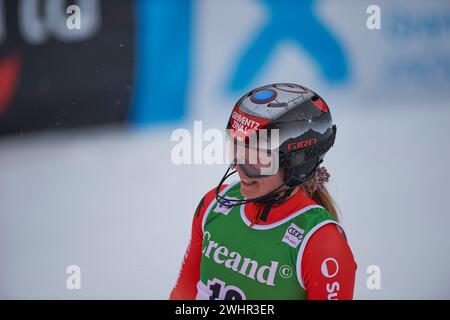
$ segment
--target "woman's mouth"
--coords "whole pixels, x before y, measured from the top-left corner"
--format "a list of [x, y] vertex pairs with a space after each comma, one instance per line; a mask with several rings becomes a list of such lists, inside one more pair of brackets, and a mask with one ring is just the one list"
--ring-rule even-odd
[[256, 181], [249, 179], [245, 178], [241, 178], [241, 183], [245, 186], [250, 186], [256, 184]]

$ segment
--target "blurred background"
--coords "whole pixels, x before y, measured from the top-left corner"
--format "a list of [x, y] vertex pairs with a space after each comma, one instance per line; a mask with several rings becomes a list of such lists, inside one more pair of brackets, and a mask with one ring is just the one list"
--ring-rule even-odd
[[[448, 127], [450, 123], [450, 5], [449, 1], [273, 0], [106, 0], [0, 0], [0, 299], [26, 298], [105, 299], [113, 298], [166, 299], [175, 282], [190, 235], [191, 221], [198, 202], [220, 180], [226, 165], [175, 165], [171, 159], [171, 133], [178, 128], [193, 129], [194, 120], [202, 120], [203, 129], [214, 128], [223, 130], [235, 100], [252, 88], [272, 82], [295, 82], [315, 90], [327, 101], [338, 129], [336, 142], [324, 162], [332, 176], [328, 186], [342, 213], [344, 226], [358, 266], [355, 299], [450, 299], [450, 241], [447, 234], [450, 216], [445, 200], [450, 190]], [[81, 290], [66, 289], [66, 267], [77, 264], [81, 269]], [[381, 289], [370, 290], [366, 284], [370, 265], [378, 265], [381, 271]], [[67, 7], [74, 4], [80, 8], [80, 29], [69, 29]], [[372, 12], [369, 5], [379, 6], [381, 29], [369, 29]]]

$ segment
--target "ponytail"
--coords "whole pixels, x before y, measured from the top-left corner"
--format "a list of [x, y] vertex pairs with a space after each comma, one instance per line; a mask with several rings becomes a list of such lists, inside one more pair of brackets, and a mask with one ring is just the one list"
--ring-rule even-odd
[[[311, 198], [312, 199], [318, 204], [322, 206], [328, 211], [330, 212], [335, 219], [339, 222], [341, 221], [341, 216], [338, 211], [337, 206], [337, 205], [330, 194], [326, 188], [326, 187], [321, 188], [323, 189], [319, 189], [315, 190]], [[299, 187], [303, 190], [302, 191], [308, 194], [307, 191], [313, 181], [309, 180]]]

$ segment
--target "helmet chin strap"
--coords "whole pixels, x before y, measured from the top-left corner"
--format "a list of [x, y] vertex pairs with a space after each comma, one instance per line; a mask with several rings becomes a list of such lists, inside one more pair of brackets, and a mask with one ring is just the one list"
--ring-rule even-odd
[[226, 180], [232, 175], [238, 171], [235, 170], [231, 172], [229, 171], [235, 168], [233, 166], [229, 166], [229, 167], [222, 178], [215, 190], [216, 199], [219, 203], [224, 204], [228, 206], [239, 206], [250, 202], [261, 203], [265, 204], [264, 209], [260, 217], [261, 220], [266, 221], [268, 214], [272, 208], [273, 204], [280, 203], [284, 201], [291, 195], [294, 190], [298, 185], [282, 188], [286, 185], [284, 183], [279, 186], [275, 189], [265, 195], [259, 197], [243, 199], [241, 200], [237, 199], [231, 199], [220, 195], [220, 189]]

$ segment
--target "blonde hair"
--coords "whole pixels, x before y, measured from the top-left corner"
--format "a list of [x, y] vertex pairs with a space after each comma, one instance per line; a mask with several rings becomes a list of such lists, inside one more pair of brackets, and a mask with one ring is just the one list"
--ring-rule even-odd
[[308, 194], [308, 190], [313, 182], [313, 180], [311, 179], [301, 185], [300, 187], [302, 191], [309, 195], [316, 203], [322, 206], [328, 211], [329, 211], [335, 219], [339, 222], [341, 221], [341, 216], [338, 210], [337, 204], [336, 203], [328, 191], [325, 186], [323, 189], [318, 189], [314, 192], [312, 196]]

